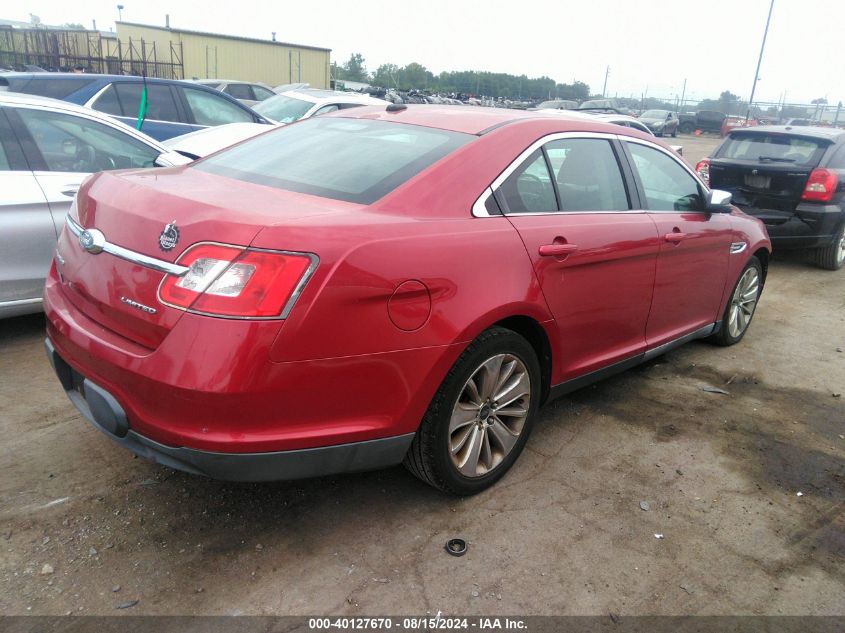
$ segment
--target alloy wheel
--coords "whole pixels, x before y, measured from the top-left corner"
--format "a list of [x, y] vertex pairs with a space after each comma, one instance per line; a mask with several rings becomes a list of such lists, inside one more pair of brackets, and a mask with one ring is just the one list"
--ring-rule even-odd
[[524, 363], [517, 357], [511, 354], [498, 354], [485, 361], [474, 371], [461, 390], [452, 412], [449, 427], [449, 445], [451, 461], [462, 475], [473, 478], [486, 475], [499, 466], [511, 452], [520, 437], [529, 412], [532, 387], [529, 373]]
[[836, 261], [839, 266], [845, 261], [845, 230], [844, 230], [838, 241], [836, 255]]
[[728, 319], [728, 332], [734, 338], [738, 338], [747, 328], [752, 318], [758, 299], [760, 278], [756, 268], [750, 267], [745, 272], [740, 279], [733, 294]]

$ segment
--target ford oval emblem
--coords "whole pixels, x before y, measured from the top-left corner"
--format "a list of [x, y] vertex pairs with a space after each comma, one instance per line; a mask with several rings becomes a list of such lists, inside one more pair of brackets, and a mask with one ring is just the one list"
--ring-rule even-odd
[[79, 236], [79, 243], [82, 248], [89, 253], [96, 254], [102, 252], [106, 244], [104, 235], [98, 229], [85, 229]]
[[161, 250], [166, 252], [172, 250], [176, 245], [180, 236], [179, 230], [174, 221], [167, 224], [164, 228], [159, 237], [159, 245]]

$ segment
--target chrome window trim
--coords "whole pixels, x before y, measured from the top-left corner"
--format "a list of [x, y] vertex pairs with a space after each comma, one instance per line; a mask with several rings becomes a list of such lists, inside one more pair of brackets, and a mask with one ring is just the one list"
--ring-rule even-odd
[[[635, 143], [650, 147], [661, 152], [673, 160], [686, 170], [703, 189], [705, 193], [710, 191], [691, 167], [673, 151], [668, 150], [654, 142], [625, 135], [597, 132], [573, 132], [553, 133], [545, 136], [532, 143], [529, 147], [519, 154], [481, 194], [476, 200], [471, 209], [473, 217], [498, 217], [487, 212], [484, 205], [488, 197], [536, 150], [549, 142], [561, 139], [580, 138], [612, 140]], [[527, 216], [565, 214], [608, 214], [631, 213], [648, 213], [648, 209], [630, 209], [626, 210], [600, 211], [556, 211], [521, 213], [514, 213], [508, 214], [503, 211], [502, 215]], [[620, 172], [625, 182], [625, 177], [620, 168]]]
[[[489, 196], [502, 185], [505, 180], [535, 151], [547, 143], [557, 140], [578, 138], [608, 140], [608, 141], [619, 140], [621, 135], [601, 132], [561, 132], [549, 134], [535, 141], [516, 157], [482, 193], [476, 200], [472, 207], [472, 216], [477, 217], [498, 217], [487, 212], [484, 204]], [[636, 213], [644, 213], [642, 209], [621, 209], [623, 210], [599, 211], [557, 211], [514, 213], [507, 214], [503, 211], [502, 216], [524, 216], [548, 215], [603, 214]], [[620, 175], [625, 183], [624, 174], [620, 167]]]
[[[150, 269], [180, 277], [187, 273], [190, 268], [148, 256], [106, 241], [103, 246], [102, 251], [124, 260]], [[66, 225], [77, 238], [86, 230], [68, 215], [66, 217]]]

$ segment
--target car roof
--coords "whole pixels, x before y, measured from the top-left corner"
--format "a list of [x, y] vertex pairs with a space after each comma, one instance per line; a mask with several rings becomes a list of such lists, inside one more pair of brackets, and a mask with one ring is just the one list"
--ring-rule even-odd
[[840, 140], [845, 134], [845, 130], [834, 128], [815, 126], [763, 125], [765, 126], [757, 126], [734, 128], [730, 131], [732, 136], [734, 133], [773, 134], [781, 134], [811, 138], [835, 142]]
[[121, 122], [111, 116], [92, 109], [61, 100], [40, 96], [11, 92], [0, 91], [0, 105], [48, 107], [53, 110], [72, 114], [76, 114], [102, 121], [112, 126], [116, 126], [128, 129], [133, 134], [142, 138], [149, 144], [166, 151], [160, 143], [142, 132], [137, 131]]
[[278, 94], [318, 104], [333, 102], [348, 103], [359, 104], [359, 103], [375, 105], [380, 104], [388, 105], [390, 102], [366, 95], [346, 92], [316, 89], [299, 89], [282, 92]]
[[231, 80], [232, 79], [192, 79], [190, 80], [183, 80], [192, 83], [205, 85], [226, 84], [228, 85], [233, 84], [237, 84], [258, 85], [264, 87], [269, 87], [261, 82], [257, 81]]
[[618, 134], [620, 127], [576, 110], [542, 110], [530, 111], [502, 108], [491, 108], [453, 105], [409, 104], [403, 109], [388, 111], [386, 107], [375, 106], [350, 109], [328, 115], [333, 117], [340, 116], [347, 118], [363, 118], [381, 120], [388, 120], [470, 134], [481, 135], [505, 125], [522, 121], [537, 120], [552, 120], [570, 123], [573, 131], [577, 131], [585, 123], [608, 128], [609, 133]]

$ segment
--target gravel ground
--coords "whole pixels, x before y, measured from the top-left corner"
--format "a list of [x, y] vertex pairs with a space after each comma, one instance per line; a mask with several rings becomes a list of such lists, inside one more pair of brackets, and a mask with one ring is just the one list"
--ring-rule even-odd
[[[750, 333], [740, 345], [725, 349], [698, 342], [545, 407], [524, 454], [510, 474], [491, 490], [470, 499], [448, 498], [424, 486], [402, 469], [289, 483], [250, 485], [222, 483], [180, 473], [132, 457], [85, 422], [66, 399], [45, 358], [43, 316], [0, 321], [0, 531], [0, 612], [8, 614], [420, 614], [425, 612], [509, 614], [845, 614], [845, 403], [845, 272], [827, 273], [795, 259], [776, 259]], [[443, 545], [453, 535], [469, 540], [469, 553], [460, 559], [446, 555]], [[715, 386], [728, 394], [704, 391]]]

